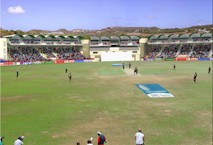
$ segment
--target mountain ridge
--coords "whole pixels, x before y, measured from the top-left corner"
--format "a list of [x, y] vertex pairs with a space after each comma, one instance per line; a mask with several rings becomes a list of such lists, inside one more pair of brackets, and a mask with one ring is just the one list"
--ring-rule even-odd
[[96, 30], [78, 29], [68, 30], [64, 28], [62, 28], [55, 30], [51, 30], [33, 29], [28, 31], [14, 30], [5, 30], [2, 28], [0, 28], [1, 33], [1, 37], [6, 35], [15, 34], [25, 34], [40, 35], [38, 34], [47, 35], [73, 35], [92, 36], [100, 36], [107, 35], [105, 36], [120, 35], [133, 35], [146, 36], [152, 34], [164, 34], [169, 33], [167, 34], [178, 33], [187, 33], [206, 32], [210, 32], [212, 33], [213, 28], [213, 24], [209, 24], [209, 25], [194, 26], [183, 28], [162, 28], [164, 29], [157, 27], [124, 27], [120, 26], [108, 27], [102, 29]]

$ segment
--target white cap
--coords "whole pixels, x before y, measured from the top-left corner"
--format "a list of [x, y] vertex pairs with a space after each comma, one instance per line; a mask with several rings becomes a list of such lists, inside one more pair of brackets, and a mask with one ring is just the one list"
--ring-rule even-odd
[[24, 138], [24, 136], [21, 136], [17, 138], [23, 140]]
[[100, 130], [99, 132], [98, 130], [97, 134], [101, 134]]

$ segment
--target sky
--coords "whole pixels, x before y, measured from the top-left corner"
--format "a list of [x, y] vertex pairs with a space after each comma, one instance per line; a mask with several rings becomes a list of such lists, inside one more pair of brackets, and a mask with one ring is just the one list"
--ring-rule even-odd
[[33, 29], [51, 30], [54, 31], [63, 28], [68, 30], [79, 29], [96, 30], [108, 27], [122, 26], [123, 27], [153, 27], [153, 26], [161, 28], [180, 28], [201, 25], [212, 24], [212, 0], [0, 0], [0, 27], [9, 30], [18, 30], [27, 31]]

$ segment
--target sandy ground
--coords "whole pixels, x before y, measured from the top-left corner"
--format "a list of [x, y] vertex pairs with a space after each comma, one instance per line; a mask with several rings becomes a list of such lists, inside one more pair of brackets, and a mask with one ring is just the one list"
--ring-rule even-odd
[[134, 73], [134, 69], [130, 68], [132, 69], [126, 68], [123, 70], [126, 74], [126, 75], [131, 76], [140, 76], [142, 75], [138, 73], [137, 75], [135, 74]]

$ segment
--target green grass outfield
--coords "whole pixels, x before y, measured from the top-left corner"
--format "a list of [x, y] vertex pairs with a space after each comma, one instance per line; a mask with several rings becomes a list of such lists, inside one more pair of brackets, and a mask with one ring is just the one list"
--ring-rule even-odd
[[[107, 145], [135, 145], [134, 136], [138, 128], [141, 127], [145, 135], [146, 145], [212, 145], [212, 74], [207, 73], [208, 67], [212, 65], [212, 61], [193, 61], [175, 62], [177, 70], [173, 70], [174, 61], [157, 61], [153, 62], [132, 62], [132, 66], [138, 65], [140, 76], [127, 76], [120, 67], [114, 67], [110, 65], [114, 62], [94, 63], [50, 64], [1, 67], [1, 135], [5, 136], [4, 145], [12, 145], [17, 137], [23, 135], [25, 136], [24, 145], [76, 145], [77, 141], [84, 145], [90, 137], [94, 137], [93, 144], [97, 145], [97, 136], [96, 132], [99, 130], [106, 135], [108, 141]], [[134, 85], [141, 83], [158, 83], [175, 96], [174, 98], [150, 98]], [[70, 83], [64, 69], [66, 68], [72, 72], [73, 79]], [[197, 83], [194, 85], [193, 78], [195, 70], [198, 74]], [[20, 73], [20, 78], [16, 79], [16, 70], [18, 69]]]

